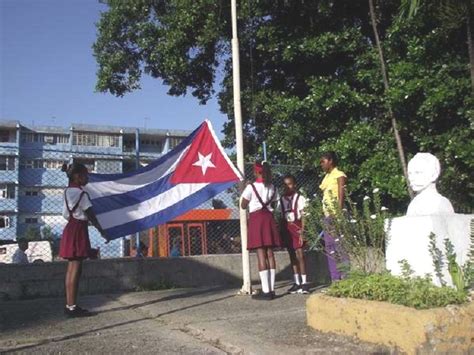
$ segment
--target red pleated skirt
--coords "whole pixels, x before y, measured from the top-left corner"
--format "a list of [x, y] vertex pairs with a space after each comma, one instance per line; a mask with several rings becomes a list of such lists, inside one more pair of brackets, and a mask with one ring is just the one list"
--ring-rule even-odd
[[281, 247], [281, 240], [277, 225], [272, 213], [266, 209], [261, 209], [249, 214], [248, 229], [248, 245], [247, 249], [250, 250], [265, 247]]
[[79, 220], [71, 217], [68, 222], [64, 229], [60, 243], [60, 249], [59, 254], [61, 258], [66, 259], [82, 259], [90, 257], [91, 248], [88, 231], [88, 221]]
[[301, 221], [289, 222], [283, 221], [282, 224], [282, 233], [281, 231], [284, 246], [290, 249], [297, 250], [295, 249], [301, 248], [305, 246], [305, 242], [301, 240], [300, 234], [301, 228], [302, 230], [302, 225]]

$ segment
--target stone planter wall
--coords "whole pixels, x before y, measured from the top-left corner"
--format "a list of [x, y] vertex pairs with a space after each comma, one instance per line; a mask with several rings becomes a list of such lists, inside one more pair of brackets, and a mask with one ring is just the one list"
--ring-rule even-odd
[[381, 302], [344, 298], [338, 298], [317, 294], [310, 297], [307, 302], [307, 319], [308, 325], [319, 331], [353, 336], [364, 341], [386, 345], [410, 354], [440, 353], [459, 354], [474, 352], [474, 302], [460, 306], [452, 306], [427, 310], [418, 310], [408, 307]]

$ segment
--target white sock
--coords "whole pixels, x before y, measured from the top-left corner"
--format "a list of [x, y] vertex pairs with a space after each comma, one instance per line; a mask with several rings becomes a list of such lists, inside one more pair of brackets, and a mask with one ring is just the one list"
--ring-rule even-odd
[[274, 291], [275, 279], [276, 273], [276, 269], [270, 269], [270, 291]]
[[72, 306], [66, 305], [66, 308], [72, 311], [73, 310], [76, 308], [76, 305], [70, 305]]
[[302, 279], [302, 284], [306, 284], [307, 282], [307, 275], [303, 274], [301, 275]]
[[294, 281], [296, 285], [300, 285], [300, 281], [299, 274], [294, 274]]
[[266, 293], [270, 292], [269, 289], [269, 270], [262, 270], [264, 271], [260, 271], [259, 274], [261, 281], [262, 288], [262, 292]]

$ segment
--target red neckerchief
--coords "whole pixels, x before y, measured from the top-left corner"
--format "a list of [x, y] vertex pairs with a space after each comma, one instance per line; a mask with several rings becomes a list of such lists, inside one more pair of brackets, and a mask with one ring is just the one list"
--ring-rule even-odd
[[264, 178], [257, 178], [255, 181], [255, 182], [262, 183], [264, 182], [263, 179]]

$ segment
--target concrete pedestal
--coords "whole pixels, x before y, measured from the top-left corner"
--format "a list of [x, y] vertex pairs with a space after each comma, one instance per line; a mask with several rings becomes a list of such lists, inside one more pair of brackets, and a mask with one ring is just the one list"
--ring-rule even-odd
[[[439, 215], [423, 216], [409, 216], [395, 218], [387, 222], [389, 239], [387, 243], [386, 254], [386, 267], [395, 275], [401, 275], [401, 270], [399, 261], [406, 259], [417, 276], [424, 276], [427, 274], [431, 274], [433, 281], [436, 285], [440, 285], [440, 282], [436, 275], [433, 264], [433, 259], [429, 251], [429, 236], [432, 231], [435, 234], [437, 247], [445, 254], [444, 240], [448, 238], [454, 246], [454, 250], [457, 256], [457, 261], [460, 266], [467, 262], [470, 244], [470, 221], [474, 219], [474, 215], [455, 214], [443, 216]], [[445, 262], [443, 272], [445, 281], [452, 286], [452, 281], [447, 268], [447, 263]]]

